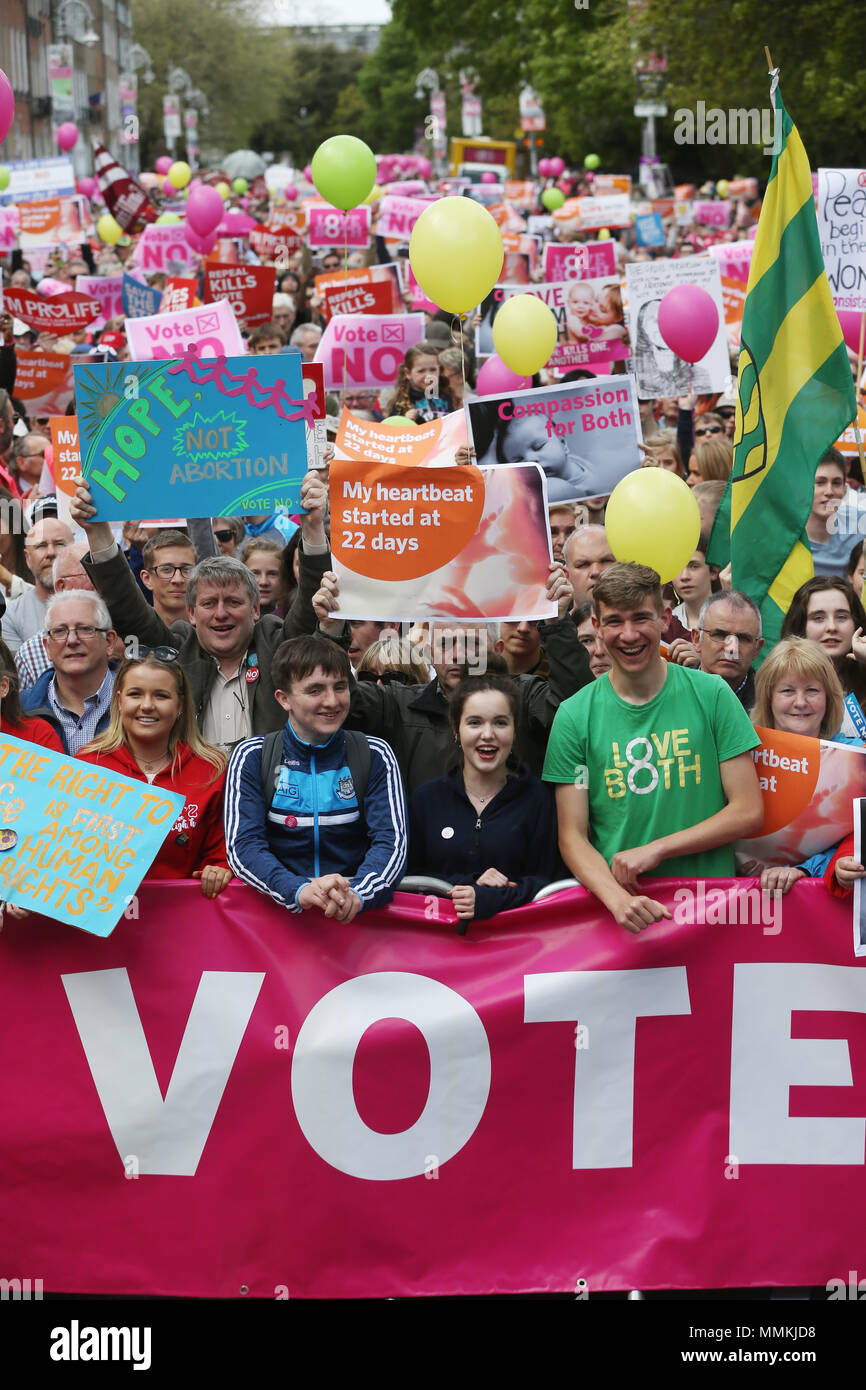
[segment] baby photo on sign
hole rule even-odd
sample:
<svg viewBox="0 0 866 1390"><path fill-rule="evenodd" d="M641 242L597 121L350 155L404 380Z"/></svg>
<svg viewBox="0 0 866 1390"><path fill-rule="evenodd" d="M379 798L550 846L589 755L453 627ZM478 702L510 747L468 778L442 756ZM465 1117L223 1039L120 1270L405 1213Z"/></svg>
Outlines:
<svg viewBox="0 0 866 1390"><path fill-rule="evenodd" d="M719 263L707 255L675 261L669 260L633 263L626 266L629 330L638 394L643 398L719 392L726 390L731 370L727 345ZM678 356L666 343L660 332L658 318L661 302L667 292L678 284L694 284L707 291L715 302L718 312L718 329L715 340L706 355L693 365Z"/></svg>
<svg viewBox="0 0 866 1390"><path fill-rule="evenodd" d="M582 500L608 495L625 474L640 466L640 428L634 380L628 376L611 376L515 393L506 397L483 397L466 405L469 434L479 466L536 461L545 469L549 502Z"/></svg>

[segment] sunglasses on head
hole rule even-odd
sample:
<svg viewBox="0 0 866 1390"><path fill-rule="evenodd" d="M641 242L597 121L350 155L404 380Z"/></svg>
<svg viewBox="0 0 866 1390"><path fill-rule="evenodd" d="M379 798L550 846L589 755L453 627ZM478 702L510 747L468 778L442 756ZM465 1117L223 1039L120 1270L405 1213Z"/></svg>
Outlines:
<svg viewBox="0 0 866 1390"><path fill-rule="evenodd" d="M218 541L225 543L227 543L234 539L234 532L227 529L225 530L214 530L213 534Z"/></svg>
<svg viewBox="0 0 866 1390"><path fill-rule="evenodd" d="M142 657L152 656L156 659L168 663L178 660L179 655L178 649L165 645L160 645L153 648L139 643L135 659Z"/></svg>
<svg viewBox="0 0 866 1390"><path fill-rule="evenodd" d="M387 669L379 673L369 670L365 670L357 673L357 679L361 682L373 683L380 681L386 685L395 682L405 685L412 683L411 678L401 671Z"/></svg>

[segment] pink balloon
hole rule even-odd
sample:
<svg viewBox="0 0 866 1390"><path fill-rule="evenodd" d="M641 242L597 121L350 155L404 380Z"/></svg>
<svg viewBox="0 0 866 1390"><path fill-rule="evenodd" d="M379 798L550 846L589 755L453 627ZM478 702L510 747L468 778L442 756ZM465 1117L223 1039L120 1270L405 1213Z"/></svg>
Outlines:
<svg viewBox="0 0 866 1390"><path fill-rule="evenodd" d="M202 187L203 183L202 179L197 177L191 181L187 188L187 194L191 193L195 188Z"/></svg>
<svg viewBox="0 0 866 1390"><path fill-rule="evenodd" d="M494 355L486 360L477 375L476 390L479 395L497 395L530 388L531 379L513 372L498 356Z"/></svg>
<svg viewBox="0 0 866 1390"><path fill-rule="evenodd" d="M855 353L859 353L861 312L857 311L836 310L841 325L845 343Z"/></svg>
<svg viewBox="0 0 866 1390"><path fill-rule="evenodd" d="M60 148L65 151L70 151L75 145L78 139L78 127L72 122L65 122L58 127L56 134L57 142Z"/></svg>
<svg viewBox="0 0 866 1390"><path fill-rule="evenodd" d="M164 176L167 174L172 165L172 159L168 156L162 156L157 159L154 167L156 172Z"/></svg>
<svg viewBox="0 0 866 1390"><path fill-rule="evenodd" d="M202 254L207 255L213 250L216 245L218 238L216 230L201 239L202 244L201 247Z"/></svg>
<svg viewBox="0 0 866 1390"><path fill-rule="evenodd" d="M93 176L83 176L78 181L78 187L80 192L89 199L92 198L98 186L97 181Z"/></svg>
<svg viewBox="0 0 866 1390"><path fill-rule="evenodd" d="M566 166L564 160L559 156L548 158L548 165L551 177L559 178L565 171Z"/></svg>
<svg viewBox="0 0 866 1390"><path fill-rule="evenodd" d="M240 202L241 208L245 211L249 208L250 204L250 199L247 197L241 197Z"/></svg>
<svg viewBox="0 0 866 1390"><path fill-rule="evenodd" d="M183 232L184 238L194 251L201 252L203 247L203 238L198 235L188 223L184 225Z"/></svg>
<svg viewBox="0 0 866 1390"><path fill-rule="evenodd" d="M190 194L187 201L186 215L188 223L200 237L205 238L216 229L222 219L225 209L222 198L215 188L208 185L202 185Z"/></svg>
<svg viewBox="0 0 866 1390"><path fill-rule="evenodd" d="M297 187L294 183L290 183L285 187L284 192L287 199L293 202L297 200L298 196L298 191Z"/></svg>
<svg viewBox="0 0 866 1390"><path fill-rule="evenodd" d="M306 181L312 183L312 169L310 163L304 167L303 173Z"/></svg>
<svg viewBox="0 0 866 1390"><path fill-rule="evenodd" d="M546 178L551 177L551 170L550 168L551 160L545 157L538 161L538 172L541 178Z"/></svg>
<svg viewBox="0 0 866 1390"><path fill-rule="evenodd" d="M39 282L37 286L37 290L43 297L50 298L56 295L68 293L70 290L70 285L51 277L46 277Z"/></svg>
<svg viewBox="0 0 866 1390"><path fill-rule="evenodd" d="M14 120L15 106L13 89L5 73L0 69L0 143L5 140L12 126Z"/></svg>
<svg viewBox="0 0 866 1390"><path fill-rule="evenodd" d="M491 171L484 171L481 176L481 182L484 184L493 184L497 182L497 175Z"/></svg>
<svg viewBox="0 0 866 1390"><path fill-rule="evenodd" d="M421 156L416 161L417 171L421 179L428 180L432 175L432 166L431 162L428 158Z"/></svg>
<svg viewBox="0 0 866 1390"><path fill-rule="evenodd" d="M658 325L660 334L669 348L685 361L692 363L698 362L710 349L718 333L719 317L716 305L708 292L693 284L681 284L667 291L660 303L658 314Z"/></svg>

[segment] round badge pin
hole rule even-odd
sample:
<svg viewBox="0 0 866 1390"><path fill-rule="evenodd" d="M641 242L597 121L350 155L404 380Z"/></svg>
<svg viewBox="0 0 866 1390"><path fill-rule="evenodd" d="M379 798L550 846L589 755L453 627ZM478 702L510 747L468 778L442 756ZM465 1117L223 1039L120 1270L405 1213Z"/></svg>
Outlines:
<svg viewBox="0 0 866 1390"><path fill-rule="evenodd" d="M0 832L0 851L6 851L14 848L18 841L18 836L16 832L10 829L2 829Z"/></svg>
<svg viewBox="0 0 866 1390"><path fill-rule="evenodd" d="M245 672L245 679L247 683L251 684L258 680L260 673L258 667L250 667Z"/></svg>
<svg viewBox="0 0 866 1390"><path fill-rule="evenodd" d="M453 837L455 833L454 828L450 826L445 826L441 832L441 837L444 839L449 839Z"/></svg>
<svg viewBox="0 0 866 1390"><path fill-rule="evenodd" d="M289 828L295 828L297 825L297 818L291 815L286 816L284 821L285 825Z"/></svg>

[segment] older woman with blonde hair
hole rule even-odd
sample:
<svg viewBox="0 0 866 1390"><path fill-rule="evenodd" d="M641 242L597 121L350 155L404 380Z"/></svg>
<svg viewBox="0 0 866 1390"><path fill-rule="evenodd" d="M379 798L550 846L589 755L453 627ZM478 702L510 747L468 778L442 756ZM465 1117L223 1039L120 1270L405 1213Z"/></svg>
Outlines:
<svg viewBox="0 0 866 1390"><path fill-rule="evenodd" d="M356 678L360 681L369 681L383 684L426 685L431 678L430 669L419 647L408 639L392 634L372 643L365 651L356 666Z"/></svg>
<svg viewBox="0 0 866 1390"><path fill-rule="evenodd" d="M686 480L690 487L694 487L698 482L718 479L727 481L733 467L733 446L723 435L696 445L689 459L688 474Z"/></svg>
<svg viewBox="0 0 866 1390"><path fill-rule="evenodd" d="M862 740L840 733L844 712L844 697L841 684L832 661L816 643L806 638L790 637L778 642L757 673L755 685L756 698L751 717L756 726L861 747ZM837 848L835 844L795 866L775 866L764 869L761 878L761 889L785 893L803 876L822 877Z"/></svg>

